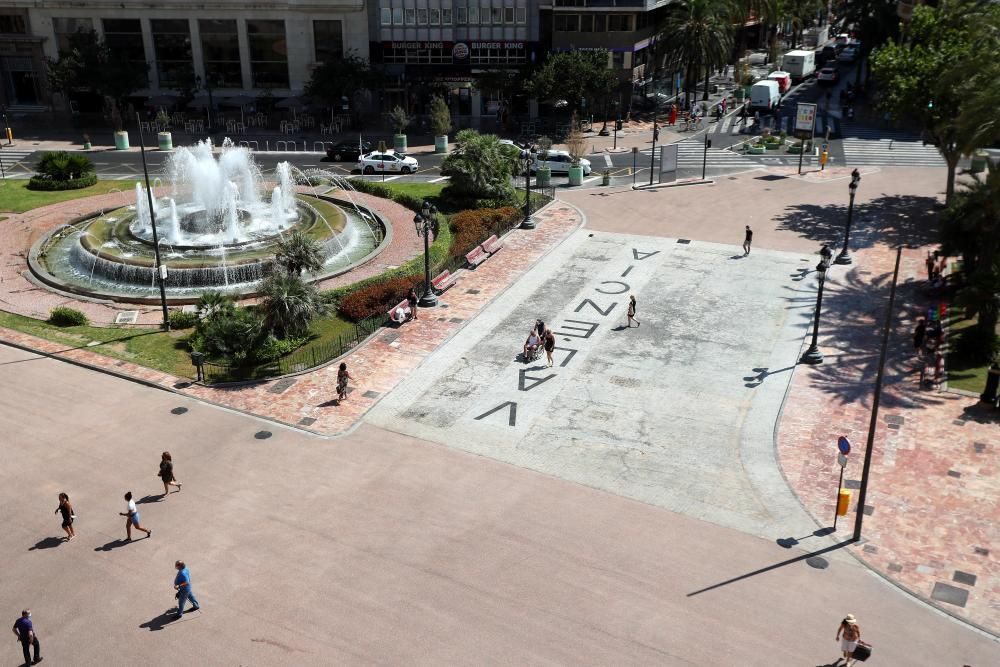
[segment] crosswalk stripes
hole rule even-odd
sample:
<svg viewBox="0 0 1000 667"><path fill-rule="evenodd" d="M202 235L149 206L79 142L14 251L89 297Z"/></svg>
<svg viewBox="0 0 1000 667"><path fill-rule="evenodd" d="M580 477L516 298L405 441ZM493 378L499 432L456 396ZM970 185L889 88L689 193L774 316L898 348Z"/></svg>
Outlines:
<svg viewBox="0 0 1000 667"><path fill-rule="evenodd" d="M709 134L718 134L739 135L744 128L753 125L753 119L749 117L745 123L738 113L724 118L720 121L711 124L708 130ZM769 129L772 133L777 134L783 131L789 135L793 134L794 116L787 115L778 117L762 116L760 120L762 128ZM816 136L824 135L827 125L829 124L832 136L838 136L840 123L838 119L831 117L827 118L820 115L817 123Z"/></svg>
<svg viewBox="0 0 1000 667"><path fill-rule="evenodd" d="M19 162L24 160L34 152L33 150L19 150L8 148L0 148L0 164L2 164L5 169L12 167Z"/></svg>
<svg viewBox="0 0 1000 667"><path fill-rule="evenodd" d="M934 145L925 145L916 135L895 131L889 131L846 123L844 127L843 148L845 164L849 165L941 167L947 165Z"/></svg>
<svg viewBox="0 0 1000 667"><path fill-rule="evenodd" d="M711 169L748 169L758 165L743 155L725 149L708 148L707 167ZM702 140L696 138L678 142L678 168L700 168L703 162L705 149ZM644 148L639 152L648 159L653 148ZM660 145L655 148L659 157Z"/></svg>

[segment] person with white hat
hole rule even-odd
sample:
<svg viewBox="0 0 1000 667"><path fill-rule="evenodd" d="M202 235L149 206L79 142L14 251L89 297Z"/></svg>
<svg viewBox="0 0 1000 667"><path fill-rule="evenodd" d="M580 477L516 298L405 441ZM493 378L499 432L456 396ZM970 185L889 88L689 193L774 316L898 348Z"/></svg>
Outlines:
<svg viewBox="0 0 1000 667"><path fill-rule="evenodd" d="M849 613L842 621L837 632L836 640L841 642L841 649L844 654L845 666L854 665L853 654L858 645L861 636L859 627L856 619L854 615ZM839 658L835 664L840 662Z"/></svg>

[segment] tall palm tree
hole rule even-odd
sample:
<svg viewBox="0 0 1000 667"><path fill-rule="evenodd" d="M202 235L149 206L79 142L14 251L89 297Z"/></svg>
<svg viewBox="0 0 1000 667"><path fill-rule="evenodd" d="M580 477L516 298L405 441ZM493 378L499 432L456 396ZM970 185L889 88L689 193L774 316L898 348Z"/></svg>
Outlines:
<svg viewBox="0 0 1000 667"><path fill-rule="evenodd" d="M706 69L706 97L708 74L712 67L725 63L732 51L733 39L733 26L731 21L730 0L680 0L669 6L659 38L664 42L663 46L669 62L685 68L687 75L685 79L688 97L701 74L702 67Z"/></svg>
<svg viewBox="0 0 1000 667"><path fill-rule="evenodd" d="M330 304L319 292L316 287L304 282L298 275L276 272L261 282L260 289L261 301L256 307L262 318L266 329L279 336L288 335L300 335L306 332L311 321L315 318L329 312Z"/></svg>
<svg viewBox="0 0 1000 667"><path fill-rule="evenodd" d="M295 230L279 242L276 247L275 261L284 268L287 273L299 276L304 272L315 272L322 268L324 260L324 254L322 245L314 239L305 235L300 230Z"/></svg>

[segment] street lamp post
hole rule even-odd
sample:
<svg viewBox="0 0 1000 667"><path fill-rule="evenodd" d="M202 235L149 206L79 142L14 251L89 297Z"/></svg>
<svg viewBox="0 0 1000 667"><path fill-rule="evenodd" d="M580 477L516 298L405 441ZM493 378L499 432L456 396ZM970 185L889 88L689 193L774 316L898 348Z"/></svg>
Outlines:
<svg viewBox="0 0 1000 667"><path fill-rule="evenodd" d="M830 266L832 256L832 252L826 244L820 251L821 259L816 268L818 276L818 290L811 344L800 360L800 362L813 365L823 363L824 358L818 347L818 328L820 317L823 292L826 272Z"/></svg>
<svg viewBox="0 0 1000 667"><path fill-rule="evenodd" d="M421 213L417 213L413 219L418 235L422 235L424 239L425 261L425 277L424 292L419 301L419 305L424 308L437 306L438 300L431 283L430 272L429 238L432 232L437 212L436 207L428 201L424 201L421 208Z"/></svg>
<svg viewBox="0 0 1000 667"><path fill-rule="evenodd" d="M857 189L861 179L861 175L856 168L852 171L851 180L849 187L849 206L843 247L835 261L837 264L848 265L852 263L848 248L852 223L854 203Z"/></svg>
<svg viewBox="0 0 1000 667"><path fill-rule="evenodd" d="M520 152L524 167L525 189L524 218L520 226L522 229L534 229L537 223L531 218L530 188L531 168L534 163L536 152L533 146Z"/></svg>

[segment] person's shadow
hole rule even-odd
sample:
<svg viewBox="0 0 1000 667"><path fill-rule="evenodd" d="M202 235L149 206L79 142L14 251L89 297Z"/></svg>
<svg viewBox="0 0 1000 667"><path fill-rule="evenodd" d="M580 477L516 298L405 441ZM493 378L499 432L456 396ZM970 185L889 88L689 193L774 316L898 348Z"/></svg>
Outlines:
<svg viewBox="0 0 1000 667"><path fill-rule="evenodd" d="M54 548L59 546L66 541L65 539L56 537L46 537L38 542L33 546L29 548L29 551Z"/></svg>
<svg viewBox="0 0 1000 667"><path fill-rule="evenodd" d="M94 551L102 551L107 552L120 547L130 544L129 540L121 539L115 539L101 546L95 548Z"/></svg>
<svg viewBox="0 0 1000 667"><path fill-rule="evenodd" d="M158 494L152 495L147 495L140 499L136 501L136 504L141 504L156 503L161 501L165 498L164 494Z"/></svg>
<svg viewBox="0 0 1000 667"><path fill-rule="evenodd" d="M172 622L181 619L176 619L176 608L172 608L169 610L164 612L150 620L139 625L140 628L145 628L152 632L161 630Z"/></svg>

